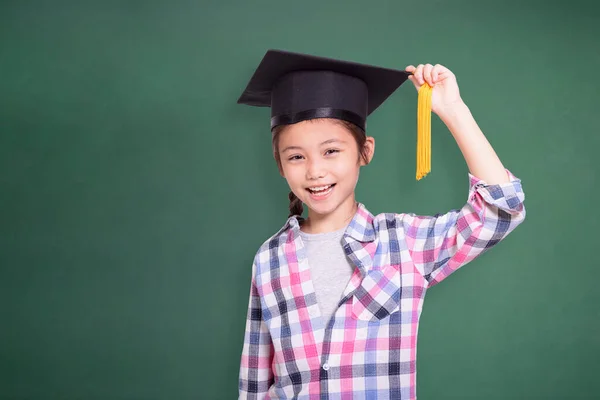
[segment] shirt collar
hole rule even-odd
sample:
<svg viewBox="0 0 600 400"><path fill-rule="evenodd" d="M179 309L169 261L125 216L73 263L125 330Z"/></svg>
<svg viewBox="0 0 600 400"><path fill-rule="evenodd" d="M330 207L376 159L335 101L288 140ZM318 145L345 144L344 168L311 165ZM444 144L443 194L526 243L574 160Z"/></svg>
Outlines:
<svg viewBox="0 0 600 400"><path fill-rule="evenodd" d="M358 206L357 211L346 229L342 242L346 255L350 258L361 274L364 277L372 267L376 246L373 246L376 238L375 230L373 224L374 217L366 208L363 204L357 203ZM304 218L297 216L293 216L288 218L287 222L279 232L281 233L290 229L293 241L299 236L300 223Z"/></svg>
<svg viewBox="0 0 600 400"><path fill-rule="evenodd" d="M348 236L360 242L373 242L375 239L375 230L373 224L374 217L362 203L357 203L358 207L357 211L345 231L344 236ZM298 216L290 216L281 231L291 229L296 235L300 228L300 223L305 219Z"/></svg>
<svg viewBox="0 0 600 400"><path fill-rule="evenodd" d="M375 240L375 232L373 222L374 217L362 203L358 203L358 208L356 213L347 228L345 234L360 242L371 242Z"/></svg>

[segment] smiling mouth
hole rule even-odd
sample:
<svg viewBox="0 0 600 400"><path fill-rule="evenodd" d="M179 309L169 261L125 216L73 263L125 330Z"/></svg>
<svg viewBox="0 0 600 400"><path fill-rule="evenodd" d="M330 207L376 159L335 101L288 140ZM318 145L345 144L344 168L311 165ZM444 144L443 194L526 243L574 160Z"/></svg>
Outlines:
<svg viewBox="0 0 600 400"><path fill-rule="evenodd" d="M330 184L332 185L318 186L320 187L307 188L306 190L315 195L322 195L326 194L331 191L331 189L337 184Z"/></svg>

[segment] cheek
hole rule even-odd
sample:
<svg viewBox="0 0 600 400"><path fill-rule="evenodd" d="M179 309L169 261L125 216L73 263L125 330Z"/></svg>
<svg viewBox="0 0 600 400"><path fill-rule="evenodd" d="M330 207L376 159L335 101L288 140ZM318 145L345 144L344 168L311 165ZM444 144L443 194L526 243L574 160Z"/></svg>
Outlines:
<svg viewBox="0 0 600 400"><path fill-rule="evenodd" d="M303 170L300 166L296 165L288 165L290 164L282 166L284 175L290 186L294 186L302 183L304 179L304 175Z"/></svg>
<svg viewBox="0 0 600 400"><path fill-rule="evenodd" d="M355 165L349 160L344 161L346 162L338 164L335 169L335 173L338 178L346 180L355 181L358 176L359 169L358 165Z"/></svg>

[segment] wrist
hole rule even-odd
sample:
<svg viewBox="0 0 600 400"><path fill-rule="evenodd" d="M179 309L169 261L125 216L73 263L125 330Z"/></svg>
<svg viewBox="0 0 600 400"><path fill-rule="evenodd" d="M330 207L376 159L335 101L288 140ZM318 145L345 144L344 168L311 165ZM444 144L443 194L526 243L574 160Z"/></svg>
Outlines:
<svg viewBox="0 0 600 400"><path fill-rule="evenodd" d="M436 113L441 120L447 125L454 122L464 116L469 115L470 111L468 107L461 98L455 102L444 106Z"/></svg>

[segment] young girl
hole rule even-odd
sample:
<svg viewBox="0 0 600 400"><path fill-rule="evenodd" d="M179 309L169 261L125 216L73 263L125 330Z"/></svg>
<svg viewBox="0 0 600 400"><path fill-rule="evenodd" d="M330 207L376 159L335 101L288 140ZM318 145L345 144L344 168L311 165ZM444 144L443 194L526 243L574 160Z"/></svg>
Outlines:
<svg viewBox="0 0 600 400"><path fill-rule="evenodd" d="M261 246L254 259L246 327L239 378L239 399L416 399L416 349L418 324L426 291L503 239L525 219L524 196L520 181L505 169L476 123L462 99L453 72L440 65L408 66L404 72L348 62L279 51L268 51L238 103L271 107L272 149L279 171L290 186L290 215L283 227ZM467 203L460 209L433 216L387 213L374 216L354 197L360 169L372 160L376 141L365 134L366 117L408 78L418 90L424 83L433 87L431 110L440 117L454 137L468 165L470 184ZM303 204L309 209L307 219L302 218Z"/></svg>

